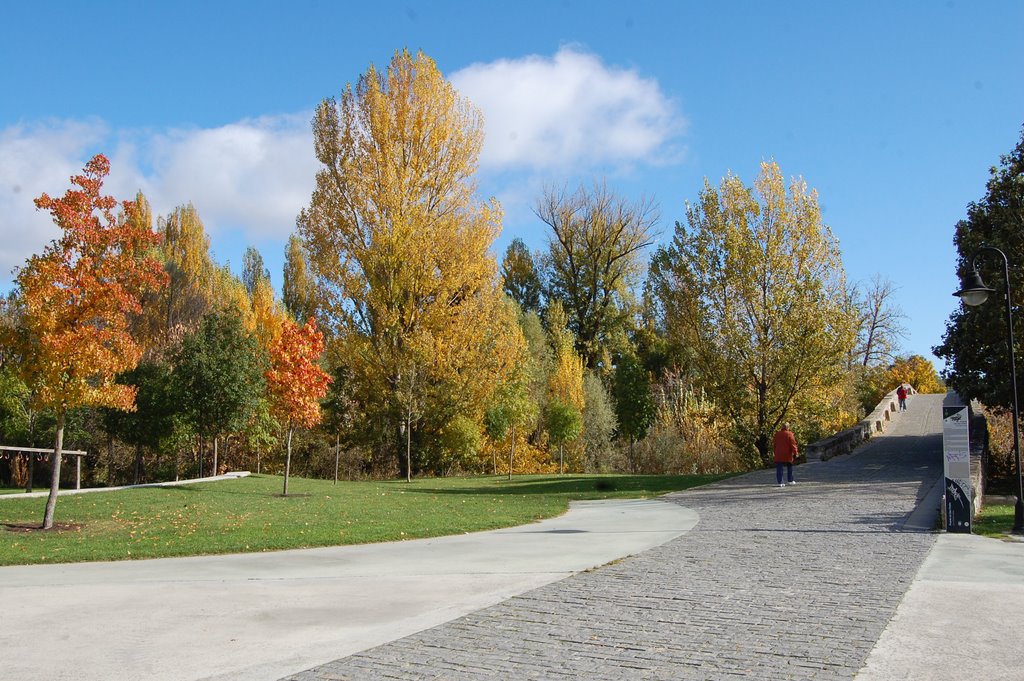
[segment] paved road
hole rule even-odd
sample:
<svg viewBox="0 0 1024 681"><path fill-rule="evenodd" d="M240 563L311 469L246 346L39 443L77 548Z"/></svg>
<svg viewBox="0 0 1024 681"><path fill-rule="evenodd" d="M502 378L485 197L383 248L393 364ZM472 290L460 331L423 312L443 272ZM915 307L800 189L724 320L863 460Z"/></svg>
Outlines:
<svg viewBox="0 0 1024 681"><path fill-rule="evenodd" d="M941 474L941 396L917 395L885 436L869 442L854 455L797 468L798 485L780 489L774 485L774 471L761 471L712 486L670 495L671 501L698 512L700 521L693 530L667 543L617 563L567 578L434 628L289 677L290 681L393 679L730 679L851 679L861 670L938 536L911 526L911 514Z"/></svg>

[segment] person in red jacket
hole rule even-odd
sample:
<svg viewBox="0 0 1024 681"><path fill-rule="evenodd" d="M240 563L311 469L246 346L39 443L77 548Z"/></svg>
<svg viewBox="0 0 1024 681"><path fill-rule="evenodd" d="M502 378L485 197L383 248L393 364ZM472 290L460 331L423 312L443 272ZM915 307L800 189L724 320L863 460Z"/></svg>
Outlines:
<svg viewBox="0 0 1024 681"><path fill-rule="evenodd" d="M899 411L907 411L907 403L906 403L908 392L902 383L897 390L897 395L899 403Z"/></svg>
<svg viewBox="0 0 1024 681"><path fill-rule="evenodd" d="M795 437L791 430L789 423L783 423L782 428L774 437L774 460L776 464L777 481L779 487L784 487L783 476L783 467L786 466L788 485L796 484L793 478L793 462L799 453Z"/></svg>

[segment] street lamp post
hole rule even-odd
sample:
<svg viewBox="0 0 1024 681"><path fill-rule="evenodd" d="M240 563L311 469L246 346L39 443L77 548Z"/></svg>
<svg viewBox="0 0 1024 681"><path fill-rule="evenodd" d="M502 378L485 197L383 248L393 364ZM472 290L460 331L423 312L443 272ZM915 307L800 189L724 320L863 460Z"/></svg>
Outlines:
<svg viewBox="0 0 1024 681"><path fill-rule="evenodd" d="M1007 326L1007 339L1010 362L1010 374L1013 405L1012 413L1013 443L1016 467L1017 491L1014 525L1012 530L1013 534L1024 534L1024 480L1021 475L1021 457L1019 441L1018 404L1011 297L1011 287L1007 255L998 248L983 246L971 255L972 271L963 279L961 290L955 293L967 306L978 306L985 302L995 290L986 286L983 282L977 267L977 257L985 252L998 254L1002 258L1006 285L1005 301L1006 305L1005 313Z"/></svg>

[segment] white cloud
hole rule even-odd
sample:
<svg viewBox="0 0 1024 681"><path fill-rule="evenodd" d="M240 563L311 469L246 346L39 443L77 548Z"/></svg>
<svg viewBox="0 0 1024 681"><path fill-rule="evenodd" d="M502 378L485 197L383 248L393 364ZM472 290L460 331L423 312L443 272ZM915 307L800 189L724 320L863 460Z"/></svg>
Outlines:
<svg viewBox="0 0 1024 681"><path fill-rule="evenodd" d="M658 164L678 159L683 150L679 138L685 127L685 120L654 79L645 78L635 71L605 65L597 56L564 46L551 58L532 55L516 60L501 60L484 64L475 64L451 74L450 79L457 89L483 111L487 134L481 159L482 168L579 171L601 165L629 166L636 163Z"/></svg>
<svg viewBox="0 0 1024 681"><path fill-rule="evenodd" d="M90 147L109 134L107 128L99 121L52 121L33 125L17 125L0 131L0 280L7 280L12 268L23 265L29 256L40 251L44 245L58 236L59 232L47 212L37 211L33 200L45 192L56 197L62 195L68 186L71 175L81 172L84 163L79 161Z"/></svg>
<svg viewBox="0 0 1024 681"><path fill-rule="evenodd" d="M93 154L103 152L111 158L111 173L104 192L119 198L132 198L140 188L152 204L155 215L165 215L176 206L192 202L202 218L218 255L239 254L247 244L285 242L299 210L309 202L318 165L313 152L309 113L249 119L209 129L112 130L103 121L49 121L0 129L0 285L10 282L9 271L58 235L49 215L35 210L33 199L43 193L61 196L69 186L69 176L78 173ZM451 75L454 85L484 111L487 135L481 161L481 169L517 175L490 188L500 194L511 214L524 213L540 182L573 174L610 173L679 159L685 121L656 81L631 70L605 65L598 57L575 48L563 48L550 58L536 56L472 65Z"/></svg>
<svg viewBox="0 0 1024 681"><path fill-rule="evenodd" d="M212 236L222 232L240 232L251 241L285 238L294 228L294 217L309 200L317 166L313 151L308 114L246 120L217 128L161 131L110 131L102 122L58 121L30 126L14 126L0 131L0 281L9 281L7 274L59 234L48 214L36 211L32 200L41 194L62 195L70 185L69 180L94 153L104 152L111 158L111 172L103 191L120 199L132 198L140 188L152 204L155 215L165 215L178 205L193 202Z"/></svg>
<svg viewBox="0 0 1024 681"><path fill-rule="evenodd" d="M193 203L211 232L219 228L240 228L254 238L285 236L292 231L297 213L310 199L317 167L308 116L294 115L243 121L218 128L168 132L148 139L149 149L144 155L153 168L146 178L151 188L151 201L168 209L188 201Z"/></svg>

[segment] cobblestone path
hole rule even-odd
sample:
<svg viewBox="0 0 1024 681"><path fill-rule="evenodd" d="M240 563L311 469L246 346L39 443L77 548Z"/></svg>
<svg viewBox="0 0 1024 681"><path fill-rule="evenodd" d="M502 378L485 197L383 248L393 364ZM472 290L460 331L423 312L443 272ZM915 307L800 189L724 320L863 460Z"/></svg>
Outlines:
<svg viewBox="0 0 1024 681"><path fill-rule="evenodd" d="M760 471L711 486L673 494L667 499L697 511L702 519L692 531L667 544L586 573L582 573L432 629L289 677L291 681L394 679L852 679L861 668L935 540L933 533L904 530L903 523L941 474L941 396L916 395L884 436L873 440L852 455L796 468L797 485L776 488L773 471Z"/></svg>

